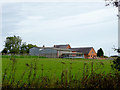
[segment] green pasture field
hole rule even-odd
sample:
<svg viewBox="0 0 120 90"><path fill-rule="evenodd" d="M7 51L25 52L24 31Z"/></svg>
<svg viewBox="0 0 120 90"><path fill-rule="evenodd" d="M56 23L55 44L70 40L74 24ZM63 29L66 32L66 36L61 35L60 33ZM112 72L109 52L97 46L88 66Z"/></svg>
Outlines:
<svg viewBox="0 0 120 90"><path fill-rule="evenodd" d="M28 77L28 73L29 73L31 68L30 66L32 65L34 69L35 65L36 62L36 76L39 77L45 76L51 78L56 78L60 79L62 71L67 70L67 71L72 73L73 77L82 77L85 73L85 72L89 74L90 72L91 74L92 66L93 64L93 71L97 73L102 73L106 74L110 73L114 73L114 69L113 71L111 67L112 61L113 60L104 60L88 59L67 59L55 58L33 57L27 57L29 56L23 57L23 56L21 57L15 57L15 62L16 60L15 67L15 80L20 80L20 79L23 74L23 72L25 72L24 79L25 81ZM5 74L5 70L6 70L6 79L10 77L9 76L13 73L11 73L12 63L13 62L10 58L9 56L3 56L2 59L2 75L4 75ZM35 71L32 71L32 73L33 75Z"/></svg>

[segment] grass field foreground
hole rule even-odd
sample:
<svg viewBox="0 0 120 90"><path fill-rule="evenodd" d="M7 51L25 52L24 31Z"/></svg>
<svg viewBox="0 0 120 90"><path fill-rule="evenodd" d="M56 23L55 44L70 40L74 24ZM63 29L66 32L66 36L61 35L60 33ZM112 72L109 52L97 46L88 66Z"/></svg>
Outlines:
<svg viewBox="0 0 120 90"><path fill-rule="evenodd" d="M29 65L37 63L36 64L36 68L38 77L40 75L49 76L47 77L52 77L54 74L55 76L60 78L60 73L61 75L62 70L68 70L68 72L71 68L71 71L73 75L73 76L78 75L78 76L82 76L83 73L85 69L87 69L87 73L90 73L91 71L91 66L93 62L93 68L94 72L99 73L105 73L105 74L109 73L113 73L114 71L112 70L110 64L111 66L112 60L103 60L87 59L66 59L50 58L16 58L16 66L15 64L16 69L15 76L16 74L16 79L20 78L20 77L26 68L26 72L29 71L30 67L26 66ZM6 68L7 69L8 69L7 73L10 74L12 62L13 61L9 59L11 58L2 58L2 69L3 75Z"/></svg>

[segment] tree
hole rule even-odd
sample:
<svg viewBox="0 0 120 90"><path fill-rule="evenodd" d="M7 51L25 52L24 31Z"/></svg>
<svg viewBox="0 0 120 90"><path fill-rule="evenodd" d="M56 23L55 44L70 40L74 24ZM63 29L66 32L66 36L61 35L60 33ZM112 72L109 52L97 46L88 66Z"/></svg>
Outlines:
<svg viewBox="0 0 120 90"><path fill-rule="evenodd" d="M22 45L21 42L22 44L22 39L18 36L13 35L15 36L12 37L7 37L5 43L5 47L2 52L6 54L8 53L13 54L29 54L29 49L33 48L34 47L38 47L36 45L28 44L27 46L25 41Z"/></svg>
<svg viewBox="0 0 120 90"><path fill-rule="evenodd" d="M27 47L27 52L29 55L29 49L33 48L34 47L38 47L36 45L28 44Z"/></svg>
<svg viewBox="0 0 120 90"><path fill-rule="evenodd" d="M34 47L38 47L35 45L30 44L26 45L26 43L23 43L21 47L20 53L23 54L29 54L29 50Z"/></svg>
<svg viewBox="0 0 120 90"><path fill-rule="evenodd" d="M27 46L25 42L24 42L21 47L20 52L22 54L27 54Z"/></svg>
<svg viewBox="0 0 120 90"><path fill-rule="evenodd" d="M11 37L7 37L5 43L5 48L6 48L8 53L14 54L18 54L20 50L22 39L18 36L13 35L15 36Z"/></svg>
<svg viewBox="0 0 120 90"><path fill-rule="evenodd" d="M103 57L104 55L104 53L101 47L97 52L97 56L99 57Z"/></svg>

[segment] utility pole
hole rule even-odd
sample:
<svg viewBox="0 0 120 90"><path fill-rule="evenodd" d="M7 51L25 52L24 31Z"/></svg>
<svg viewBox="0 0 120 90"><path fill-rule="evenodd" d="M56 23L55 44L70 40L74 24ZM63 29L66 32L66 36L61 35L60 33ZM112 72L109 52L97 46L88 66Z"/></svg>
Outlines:
<svg viewBox="0 0 120 90"><path fill-rule="evenodd" d="M118 51L117 49L118 53L118 56L120 56L120 0L118 0Z"/></svg>

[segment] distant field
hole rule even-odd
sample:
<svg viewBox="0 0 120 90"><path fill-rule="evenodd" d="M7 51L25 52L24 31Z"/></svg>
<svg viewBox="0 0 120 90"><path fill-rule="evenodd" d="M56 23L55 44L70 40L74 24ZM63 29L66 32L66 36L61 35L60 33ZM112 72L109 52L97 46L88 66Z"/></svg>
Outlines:
<svg viewBox="0 0 120 90"><path fill-rule="evenodd" d="M20 57L15 57L16 62L15 67L15 80L19 80L21 77L24 71L26 70L26 72L24 78L25 79L27 79L29 71L30 71L30 66L32 63L33 67L35 67L35 63L36 63L37 77L44 76L48 76L46 77L52 78L54 77L59 78L61 77L61 73L63 70L67 70L69 72L71 69L71 72L74 78L75 77L77 76L82 77L84 72L89 73L91 73L92 65L92 61L93 63L93 71L97 73L103 73L107 74L110 73L114 73L114 71L112 70L110 65L112 64L112 60L103 60L87 59L67 59L51 58L46 58L34 57L30 57L26 56L26 57L21 56L23 57L18 56ZM11 73L12 64L12 60L9 59L11 58L7 56L3 56L2 61L2 70L3 74L2 72L3 76L5 72L5 68L7 70L6 79L9 78L9 77ZM32 73L34 73L33 71Z"/></svg>

